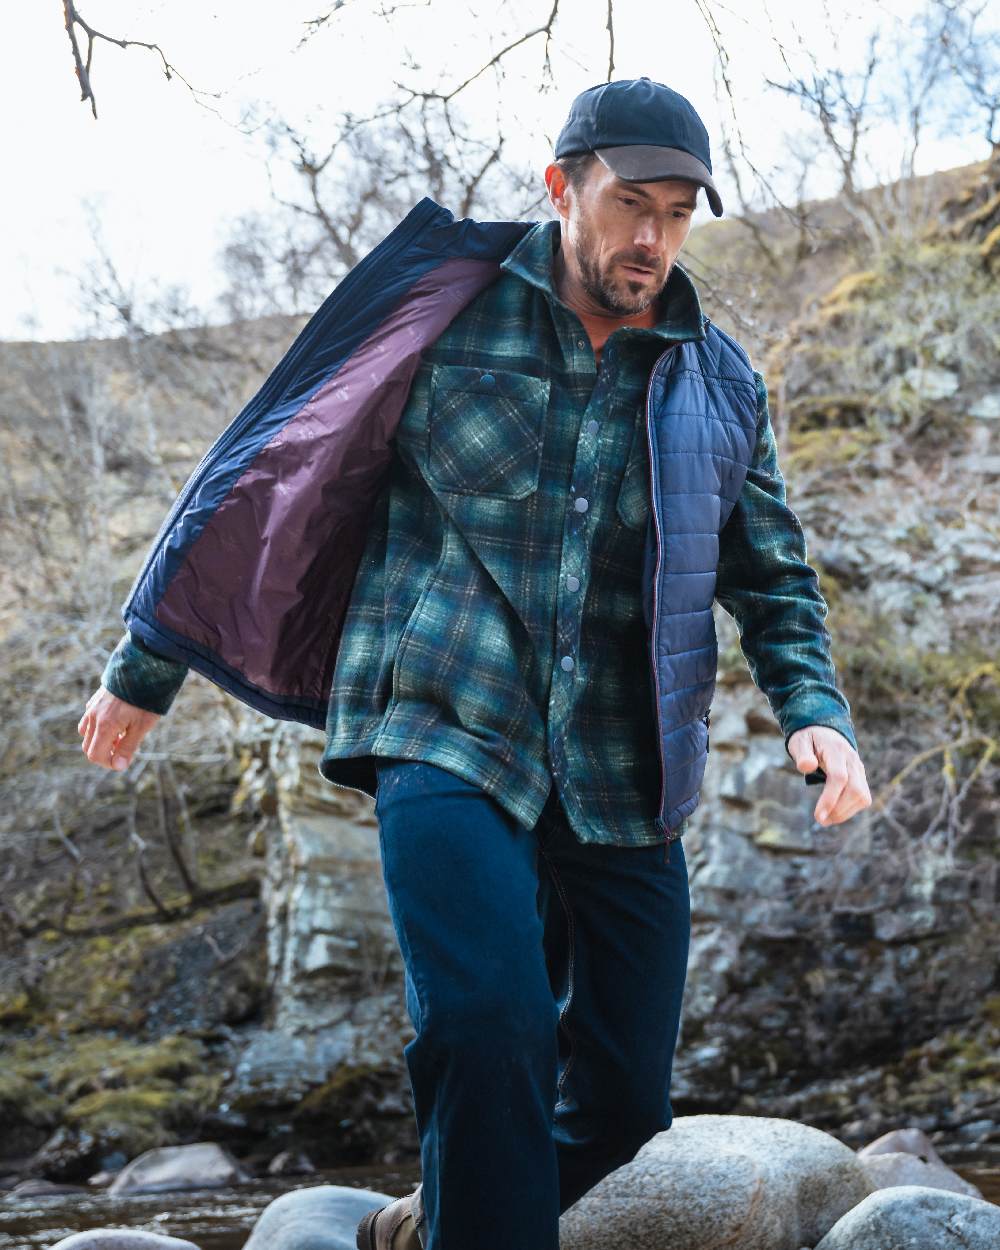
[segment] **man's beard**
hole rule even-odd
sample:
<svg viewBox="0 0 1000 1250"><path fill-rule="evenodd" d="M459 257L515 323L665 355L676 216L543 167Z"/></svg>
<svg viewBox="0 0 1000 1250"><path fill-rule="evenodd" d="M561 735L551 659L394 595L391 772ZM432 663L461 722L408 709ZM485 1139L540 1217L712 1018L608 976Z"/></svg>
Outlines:
<svg viewBox="0 0 1000 1250"><path fill-rule="evenodd" d="M594 236L588 223L580 222L576 252L583 288L592 299L608 312L622 316L632 316L641 314L656 303L666 284L673 266L669 267L661 285L633 293L615 286L610 276L602 274L594 257L596 250ZM646 264L641 258L622 257L625 263Z"/></svg>

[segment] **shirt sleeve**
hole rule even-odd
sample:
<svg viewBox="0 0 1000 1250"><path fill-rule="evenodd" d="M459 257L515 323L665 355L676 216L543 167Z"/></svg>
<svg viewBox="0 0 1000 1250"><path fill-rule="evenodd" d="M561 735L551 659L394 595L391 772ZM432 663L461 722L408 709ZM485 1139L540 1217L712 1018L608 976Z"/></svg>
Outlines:
<svg viewBox="0 0 1000 1250"><path fill-rule="evenodd" d="M716 598L737 624L742 650L755 683L764 692L784 734L786 753L790 736L799 729L819 724L837 730L857 750L849 703L839 688L831 653L831 637L824 624L828 611L815 570L808 564L806 540L800 522L786 502L786 490L769 413L766 388L762 374L754 372L758 399L757 444L741 495L721 532Z"/></svg>
<svg viewBox="0 0 1000 1250"><path fill-rule="evenodd" d="M187 665L160 655L149 648L143 641L127 630L107 661L100 683L115 696L143 710L162 715L167 712L185 680L188 670Z"/></svg>

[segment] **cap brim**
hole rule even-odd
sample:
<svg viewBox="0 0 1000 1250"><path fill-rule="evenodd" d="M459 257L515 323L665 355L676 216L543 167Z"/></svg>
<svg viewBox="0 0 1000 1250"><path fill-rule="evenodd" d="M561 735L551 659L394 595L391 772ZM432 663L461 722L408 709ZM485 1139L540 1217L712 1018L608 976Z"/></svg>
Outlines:
<svg viewBox="0 0 1000 1250"><path fill-rule="evenodd" d="M684 150L653 145L634 144L596 149L595 153L605 166L623 180L635 182L647 182L674 179L693 181L704 188L713 214L718 217L723 214L721 199L707 167L698 159Z"/></svg>

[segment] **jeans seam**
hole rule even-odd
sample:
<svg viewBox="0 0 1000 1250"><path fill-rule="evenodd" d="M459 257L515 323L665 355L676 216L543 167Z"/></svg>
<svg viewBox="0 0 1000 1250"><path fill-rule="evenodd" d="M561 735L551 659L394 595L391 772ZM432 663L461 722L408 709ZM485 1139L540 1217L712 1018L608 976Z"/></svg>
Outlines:
<svg viewBox="0 0 1000 1250"><path fill-rule="evenodd" d="M428 1014L427 1007L427 997L417 978L416 961L413 954L413 948L400 910L396 908L395 913L398 923L397 941L405 968L409 973L414 989L418 1012L418 1021L413 1021L414 1032L418 1037L424 1030ZM377 823L381 861L386 863L385 835L380 819ZM388 904L388 880L384 886ZM390 903L389 908L391 922L393 910Z"/></svg>
<svg viewBox="0 0 1000 1250"><path fill-rule="evenodd" d="M565 1103L563 1092L564 1085L576 1056L576 1044L571 1031L563 1021L571 1007L574 984L575 942L575 927L571 908L552 860L540 846L567 917L569 934L568 985L566 1001L560 1013L559 1024L564 1030L570 1042L570 1056L557 1083L557 1100L554 1110L558 1111Z"/></svg>

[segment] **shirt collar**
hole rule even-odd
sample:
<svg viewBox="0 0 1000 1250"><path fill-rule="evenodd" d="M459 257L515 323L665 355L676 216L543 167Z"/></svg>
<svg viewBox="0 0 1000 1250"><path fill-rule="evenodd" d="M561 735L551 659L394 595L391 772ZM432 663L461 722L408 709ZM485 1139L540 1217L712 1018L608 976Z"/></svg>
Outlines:
<svg viewBox="0 0 1000 1250"><path fill-rule="evenodd" d="M631 333L656 336L664 340L700 339L705 337L704 320L696 287L687 272L676 262L660 298L661 316L653 327L628 327ZM542 291L553 301L558 301L553 280L553 257L560 243L561 233L559 220L536 223L519 241L500 264L500 268L515 274Z"/></svg>

